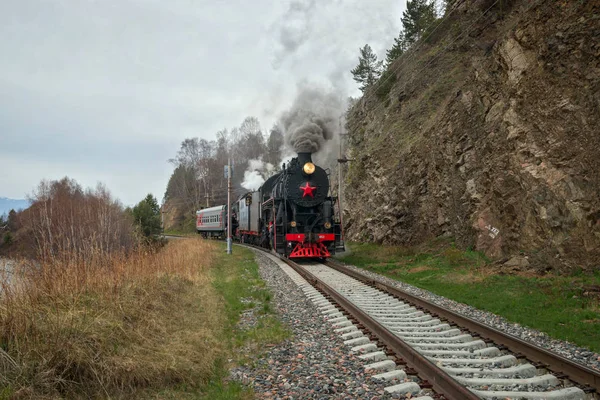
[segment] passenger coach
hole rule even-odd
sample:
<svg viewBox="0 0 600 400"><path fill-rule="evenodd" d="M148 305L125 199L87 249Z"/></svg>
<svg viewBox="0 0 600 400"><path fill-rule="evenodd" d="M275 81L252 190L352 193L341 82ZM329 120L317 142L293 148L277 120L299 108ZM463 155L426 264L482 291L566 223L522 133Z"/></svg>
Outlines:
<svg viewBox="0 0 600 400"><path fill-rule="evenodd" d="M227 205L222 205L200 210L196 212L197 217L196 222L196 232L206 238L211 237L224 238L225 236L227 213Z"/></svg>

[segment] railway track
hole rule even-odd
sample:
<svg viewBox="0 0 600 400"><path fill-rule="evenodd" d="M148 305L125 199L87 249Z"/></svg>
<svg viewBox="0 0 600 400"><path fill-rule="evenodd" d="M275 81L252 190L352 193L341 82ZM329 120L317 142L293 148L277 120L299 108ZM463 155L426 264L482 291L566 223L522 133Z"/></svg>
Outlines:
<svg viewBox="0 0 600 400"><path fill-rule="evenodd" d="M600 373L524 341L363 275L335 261L329 261L324 264L312 262L301 264L267 253L301 288L332 324L348 346L366 362L365 370L376 371L372 378L391 382L386 392L407 395L424 400L433 398L460 399L540 399L599 400Z"/></svg>

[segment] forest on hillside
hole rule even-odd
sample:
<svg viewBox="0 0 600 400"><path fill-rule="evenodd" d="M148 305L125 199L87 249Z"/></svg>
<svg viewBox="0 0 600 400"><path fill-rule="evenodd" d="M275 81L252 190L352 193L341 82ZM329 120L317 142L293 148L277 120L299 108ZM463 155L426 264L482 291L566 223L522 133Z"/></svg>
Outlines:
<svg viewBox="0 0 600 400"><path fill-rule="evenodd" d="M282 130L275 124L268 133L263 133L259 120L255 117L247 117L240 125L229 130L225 129L218 131L214 140L190 138L184 140L174 158L169 160L174 169L168 182L163 202L163 211L167 216L165 223L166 229L190 230L195 220L195 210L202 208L227 203L227 180L224 174L224 169L230 156L233 164L232 185L233 196L238 196L251 189L256 189L267 175L271 174L281 168L282 151L284 139ZM252 168L248 169L249 162L252 162Z"/></svg>

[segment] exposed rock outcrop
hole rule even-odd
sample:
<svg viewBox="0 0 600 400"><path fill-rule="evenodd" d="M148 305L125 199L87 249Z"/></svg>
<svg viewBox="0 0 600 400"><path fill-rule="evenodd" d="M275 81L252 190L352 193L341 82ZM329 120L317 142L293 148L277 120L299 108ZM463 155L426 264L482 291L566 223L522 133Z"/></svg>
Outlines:
<svg viewBox="0 0 600 400"><path fill-rule="evenodd" d="M440 235L453 236L459 246L477 248L493 258L512 260L517 267L543 269L600 268L600 3L589 1L514 1L503 9L497 5L483 15L490 1L465 1L435 33L429 42L393 64L397 79L388 94L375 90L367 93L349 113L348 128L353 160L346 181L348 234L351 239L413 244Z"/></svg>

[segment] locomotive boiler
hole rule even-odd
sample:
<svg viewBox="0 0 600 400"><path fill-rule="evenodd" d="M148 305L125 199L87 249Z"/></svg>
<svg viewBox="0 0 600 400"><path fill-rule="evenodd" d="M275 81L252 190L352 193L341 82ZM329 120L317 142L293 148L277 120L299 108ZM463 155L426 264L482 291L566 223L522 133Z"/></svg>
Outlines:
<svg viewBox="0 0 600 400"><path fill-rule="evenodd" d="M329 195L329 179L326 171L312 162L311 153L298 153L298 156L283 166L282 171L272 176L255 192L247 193L239 199L234 206L239 216L239 228L236 235L241 241L250 242L274 249L278 253L291 258L326 258L335 253L336 249L343 248L341 226L335 216L334 210L337 199Z"/></svg>

